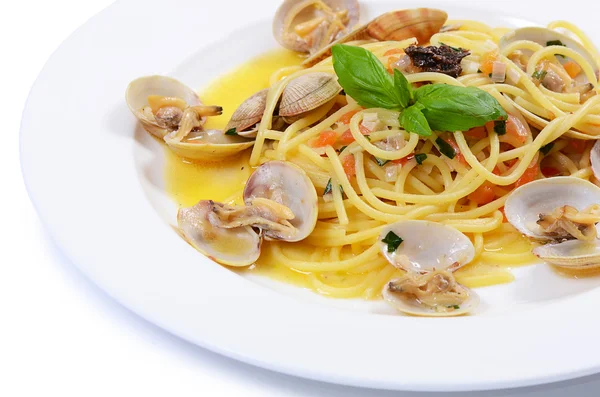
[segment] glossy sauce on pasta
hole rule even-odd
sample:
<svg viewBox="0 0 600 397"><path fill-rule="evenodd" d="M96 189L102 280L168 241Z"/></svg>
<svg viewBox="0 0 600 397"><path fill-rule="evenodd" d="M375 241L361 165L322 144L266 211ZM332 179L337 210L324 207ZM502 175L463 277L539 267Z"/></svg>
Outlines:
<svg viewBox="0 0 600 397"><path fill-rule="evenodd" d="M367 240L358 245L352 245L341 248L322 247L315 243L323 229L317 228L313 235L303 242L296 243L264 242L261 256L256 264L247 269L234 269L240 272L251 272L317 291L322 294L342 298L362 297L368 299L378 298L384 283L402 274L383 259L367 267L359 266L351 270L336 271L335 261L354 259L370 247L376 240ZM169 150L165 149L166 162L165 175L167 191L176 203L182 206L191 206L204 199L240 204L244 184L253 171L249 163L251 150L221 163L192 162L178 157ZM205 128L223 129L234 110L248 97L259 90L269 87L272 74L283 67L299 65L302 60L299 56L286 50L275 50L251 60L232 71L220 77L199 93L204 103L224 106L223 116L210 118ZM486 233L477 260L455 273L457 281L468 287L478 287L512 282L514 278L509 268L535 262L529 241L517 233L508 223L491 233ZM282 263L281 254L293 261L323 261L326 268L313 271L294 269L293 265ZM374 221L365 221L364 225L369 225Z"/></svg>

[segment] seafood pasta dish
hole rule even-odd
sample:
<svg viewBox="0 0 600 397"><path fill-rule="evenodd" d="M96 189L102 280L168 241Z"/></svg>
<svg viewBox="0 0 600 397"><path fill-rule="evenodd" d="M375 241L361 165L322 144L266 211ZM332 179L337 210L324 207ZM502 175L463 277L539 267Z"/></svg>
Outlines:
<svg viewBox="0 0 600 397"><path fill-rule="evenodd" d="M252 272L303 287L333 298L383 299L403 314L425 316L457 316L476 312L480 300L476 288L513 282L512 268L525 265L546 266L571 274L592 272L600 266L600 246L596 226L600 219L600 138L599 53L585 33L572 23L557 20L544 27L507 28L487 25L477 20L453 20L442 10L423 8L392 10L369 21L360 21L360 4L355 0L284 0L273 16L273 35L281 47L253 58L217 79L199 94L178 80L164 76L144 76L129 83L126 102L145 130L164 143L167 154L165 178L170 196L178 203L177 224L181 236L203 255L238 272Z"/></svg>

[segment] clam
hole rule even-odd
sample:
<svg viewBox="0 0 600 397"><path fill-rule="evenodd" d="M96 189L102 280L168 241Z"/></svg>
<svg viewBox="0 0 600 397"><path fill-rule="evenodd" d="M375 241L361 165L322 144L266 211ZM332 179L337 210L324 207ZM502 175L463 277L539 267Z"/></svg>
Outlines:
<svg viewBox="0 0 600 397"><path fill-rule="evenodd" d="M590 158L592 170L594 175L596 179L600 180L600 140L598 140L594 145L590 153Z"/></svg>
<svg viewBox="0 0 600 397"><path fill-rule="evenodd" d="M600 188L590 182L574 177L554 177L529 183L518 188L508 198L505 205L505 213L508 221L523 234L535 240L547 243L534 249L533 253L541 259L556 266L574 269L600 267L600 242L597 237L597 225L600 220Z"/></svg>
<svg viewBox="0 0 600 397"><path fill-rule="evenodd" d="M384 228L380 234L381 252L392 265L407 272L405 276L387 283L382 293L384 300L398 310L406 314L422 316L455 316L467 314L475 309L479 302L479 298L475 292L457 283L451 273L472 261L476 253L473 244L464 234L448 226L434 222L414 220L396 222Z"/></svg>
<svg viewBox="0 0 600 397"><path fill-rule="evenodd" d="M303 65L309 67L314 65L331 55L331 47L336 44L341 44L356 40L363 40L372 39L380 41L399 41L411 38L415 38L419 44L424 44L430 41L432 35L439 32L444 25L447 19L447 13L440 10L428 8L418 8L416 9L406 9L389 12L380 16L358 29L340 38L328 46L323 48L304 61Z"/></svg>
<svg viewBox="0 0 600 397"><path fill-rule="evenodd" d="M245 203L249 206L263 199L271 200L289 209L294 217L288 221L295 228L294 233L286 235L277 230L263 230L267 239L282 240L292 242L303 240L314 230L317 221L318 211L318 202L316 190L312 182L301 168L289 162L277 161L270 161L258 167L248 180L243 193Z"/></svg>
<svg viewBox="0 0 600 397"><path fill-rule="evenodd" d="M254 145L254 140L249 140L241 136L225 134L223 130L193 130L181 140L171 139L166 135L165 142L170 149L179 156L193 160L217 161L234 156Z"/></svg>
<svg viewBox="0 0 600 397"><path fill-rule="evenodd" d="M252 264L259 258L262 238L251 226L245 226L226 229L215 225L211 222L210 217L218 203L208 200L204 200L190 208L182 208L178 211L177 218L179 228L188 242L199 251L211 259L219 263L230 266L247 266Z"/></svg>
<svg viewBox="0 0 600 397"><path fill-rule="evenodd" d="M276 39L282 46L294 51L309 53L314 53L349 32L359 19L359 5L357 0L324 0L320 1L310 0L285 0L276 12L273 22L273 32Z"/></svg>
<svg viewBox="0 0 600 397"><path fill-rule="evenodd" d="M597 78L599 75L599 67L598 62L594 56L579 42L572 38L555 30L541 27L525 27L514 30L508 33L501 38L499 45L500 49L502 49L514 42L524 40L532 41L546 47L550 43L559 41L567 47L572 49L577 52L589 62L593 67Z"/></svg>
<svg viewBox="0 0 600 397"><path fill-rule="evenodd" d="M284 89L279 107L279 116L286 117L291 117L300 115L315 109L336 97L342 90L342 88L337 81L337 76L331 73L317 72L302 75L290 81Z"/></svg>
<svg viewBox="0 0 600 397"><path fill-rule="evenodd" d="M258 130L258 124L261 120L265 110L267 97L269 91L268 89L264 89L251 96L240 105L233 114L224 131L229 131L233 129L239 135L245 137L255 137Z"/></svg>
<svg viewBox="0 0 600 397"><path fill-rule="evenodd" d="M368 24L368 32L370 36L380 41L398 41L414 37L421 45L429 42L431 36L439 32L444 25L447 19L447 13L441 10L428 8L415 8L388 12L378 17Z"/></svg>
<svg viewBox="0 0 600 397"><path fill-rule="evenodd" d="M138 78L129 84L126 91L126 102L131 111L141 123L145 130L161 139L169 133L176 130L185 108L192 106L203 106L196 92L177 80L169 77L155 75Z"/></svg>

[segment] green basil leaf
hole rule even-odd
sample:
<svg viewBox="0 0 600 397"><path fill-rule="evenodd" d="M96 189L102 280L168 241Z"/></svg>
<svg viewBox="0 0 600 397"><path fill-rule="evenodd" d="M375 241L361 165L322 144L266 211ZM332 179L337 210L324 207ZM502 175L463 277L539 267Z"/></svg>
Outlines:
<svg viewBox="0 0 600 397"><path fill-rule="evenodd" d="M422 165L423 163L427 158L427 154L423 153L419 153L414 156L416 157L414 157L418 165Z"/></svg>
<svg viewBox="0 0 600 397"><path fill-rule="evenodd" d="M403 96L394 84L394 80L385 67L374 54L364 48L338 44L332 47L333 63L334 69L338 77L338 82L343 88L346 94L355 99L359 105L368 108L379 107L389 109L402 109Z"/></svg>
<svg viewBox="0 0 600 397"><path fill-rule="evenodd" d="M495 98L486 92L476 87L461 87L442 84L429 84L421 87L414 92L415 101L425 107L422 111L432 130L453 132L458 131L465 131L475 127L483 126L486 122L507 118L507 114Z"/></svg>
<svg viewBox="0 0 600 397"><path fill-rule="evenodd" d="M387 251L390 253L394 253L403 241L403 239L395 234L393 231L390 231L382 241L383 243L387 244Z"/></svg>
<svg viewBox="0 0 600 397"><path fill-rule="evenodd" d="M448 143L444 140L442 138L438 137L435 141L441 153L443 154L447 157L451 159L453 159L456 155L456 153L453 147Z"/></svg>
<svg viewBox="0 0 600 397"><path fill-rule="evenodd" d="M506 134L506 120L498 120L494 121L494 131L495 131L497 135L501 136Z"/></svg>
<svg viewBox="0 0 600 397"><path fill-rule="evenodd" d="M331 179L329 179L329 180L324 191L323 196L327 195L328 194L332 193L332 186Z"/></svg>
<svg viewBox="0 0 600 397"><path fill-rule="evenodd" d="M228 129L225 133L225 135L229 135L233 136L238 135L235 126L234 128Z"/></svg>
<svg viewBox="0 0 600 397"><path fill-rule="evenodd" d="M548 72L544 70L537 70L539 71L535 71L532 75L532 78L536 79L540 81L544 79L546 76Z"/></svg>
<svg viewBox="0 0 600 397"><path fill-rule="evenodd" d="M423 112L424 106L418 103L414 105L409 107L402 111L401 115L399 120L401 125L406 131L417 134L423 136L430 136L432 133L430 126Z"/></svg>
<svg viewBox="0 0 600 397"><path fill-rule="evenodd" d="M394 69L394 84L398 92L401 108L407 108L412 100L412 89L410 84L404 75L398 69Z"/></svg>
<svg viewBox="0 0 600 397"><path fill-rule="evenodd" d="M377 164L381 167L388 163L390 161L388 160L383 159L376 157L374 157L375 160Z"/></svg>

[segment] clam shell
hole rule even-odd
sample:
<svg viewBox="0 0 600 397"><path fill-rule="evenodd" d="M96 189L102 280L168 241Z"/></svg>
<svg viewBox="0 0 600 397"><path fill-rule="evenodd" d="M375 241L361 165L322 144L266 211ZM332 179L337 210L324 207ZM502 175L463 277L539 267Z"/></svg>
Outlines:
<svg viewBox="0 0 600 397"><path fill-rule="evenodd" d="M233 114L230 120L224 130L226 131L235 128L238 135L246 137L251 137L256 136L256 127L248 131L248 128L253 127L261 121L266 106L266 102L269 89L264 89L251 96L240 105Z"/></svg>
<svg viewBox="0 0 600 397"><path fill-rule="evenodd" d="M590 153L590 157L591 165L593 173L596 178L596 179L600 180L600 140L598 140L594 145Z"/></svg>
<svg viewBox="0 0 600 397"><path fill-rule="evenodd" d="M590 269L600 267L600 241L588 242L577 240L569 240L556 244L548 244L537 247L533 250L534 255L546 262L559 267L574 269Z"/></svg>
<svg viewBox="0 0 600 397"><path fill-rule="evenodd" d="M481 301L477 293L461 285L469 294L469 298L461 304L459 309L445 312L439 312L432 308L422 304L415 299L412 299L408 296L396 293L390 291L389 287L390 283L386 283L382 293L383 299L394 308L403 313L414 316L429 317L453 317L465 315L475 310ZM390 282L395 282L399 280L393 280Z"/></svg>
<svg viewBox="0 0 600 397"><path fill-rule="evenodd" d="M438 9L426 8L417 8L392 11L378 17L368 24L368 32L370 36L380 41L398 41L414 37L418 40L419 44L426 44L434 34L438 33L445 23L447 19L447 13Z"/></svg>
<svg viewBox="0 0 600 397"><path fill-rule="evenodd" d="M555 177L533 181L518 188L510 194L505 204L505 214L508 222L523 234L536 239L550 241L551 237L546 236L537 224L539 214L550 213L560 206L568 205L583 210L591 205L600 203L600 188L590 182L578 178L568 177Z"/></svg>
<svg viewBox="0 0 600 397"><path fill-rule="evenodd" d="M317 50L313 45L290 31L297 22L303 22L310 19L311 15L309 11L305 8L300 11L301 3L305 3L310 4L311 2L304 0L285 0L278 9L275 14L273 21L273 35L280 45L291 50L301 52L313 52ZM348 19L347 30L338 35L334 40L342 36L359 22L360 11L360 7L357 0L321 0L334 11L348 10Z"/></svg>
<svg viewBox="0 0 600 397"><path fill-rule="evenodd" d="M262 240L261 236L251 227L243 227L231 229L218 228L211 226L208 217L213 204L210 200L204 200L192 207L178 209L177 220L179 228L186 239L193 247L214 261L225 265L238 267L251 265L259 258Z"/></svg>
<svg viewBox="0 0 600 397"><path fill-rule="evenodd" d="M160 138L165 138L163 137L172 131L158 126L155 120L146 116L141 110L148 105L147 98L151 95L157 95L169 97L174 97L182 99L190 106L201 106L202 104L196 92L177 80L169 77L156 75L139 78L131 82L126 89L126 101L128 106L131 111L141 123L145 130L154 135Z"/></svg>
<svg viewBox="0 0 600 397"><path fill-rule="evenodd" d="M392 265L407 272L426 273L436 270L445 270L454 271L472 261L475 254L475 248L467 236L452 227L433 222L420 220L407 220L388 225L382 231L379 239L382 253ZM388 245L383 241L390 231L404 240L394 252L388 252Z"/></svg>
<svg viewBox="0 0 600 397"><path fill-rule="evenodd" d="M318 215L318 201L316 189L304 170L292 163L281 161L270 161L258 167L248 180L243 193L245 203L249 204L253 199L259 197L273 200L289 208L296 217L289 222L299 230L292 239L284 239L291 242L303 240L314 230ZM265 236L274 239L282 239L282 238L265 230Z"/></svg>
<svg viewBox="0 0 600 397"><path fill-rule="evenodd" d="M179 156L193 160L214 161L222 160L236 155L254 145L254 140L250 141L242 137L225 135L223 131L219 130L206 130L208 131L193 132L187 136L185 140L181 141L165 138L165 142L170 149Z"/></svg>
<svg viewBox="0 0 600 397"><path fill-rule="evenodd" d="M542 27L525 27L514 30L508 33L502 37L499 43L500 50L504 48L515 41L526 40L535 42L543 46L546 46L548 42L553 41L560 40L563 44L577 52L585 58L594 68L597 78L599 74L599 67L598 62L595 58L582 44L571 37L554 30Z"/></svg>
<svg viewBox="0 0 600 397"><path fill-rule="evenodd" d="M341 92L342 88L337 81L337 76L333 74L321 72L315 72L302 75L289 82L285 88L282 95L279 111L279 115L285 117L295 116L312 110L328 102Z"/></svg>
<svg viewBox="0 0 600 397"><path fill-rule="evenodd" d="M321 49L312 55L301 64L306 67L311 67L332 55L332 51L331 50L334 45L341 44L353 41L360 40L366 40L371 39L368 33L367 29L367 25L363 25L346 35L333 42L327 46Z"/></svg>

